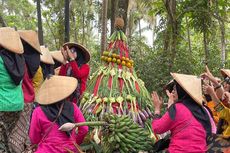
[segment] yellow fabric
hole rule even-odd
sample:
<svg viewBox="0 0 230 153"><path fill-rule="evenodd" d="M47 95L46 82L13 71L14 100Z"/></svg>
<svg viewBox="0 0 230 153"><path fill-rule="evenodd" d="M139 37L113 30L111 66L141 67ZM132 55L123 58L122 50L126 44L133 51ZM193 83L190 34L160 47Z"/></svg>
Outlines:
<svg viewBox="0 0 230 153"><path fill-rule="evenodd" d="M221 118L227 121L227 123L228 124L224 125L223 130L224 128L223 135L224 137L229 138L230 136L230 109L226 107L221 111L220 112L220 118Z"/></svg>
<svg viewBox="0 0 230 153"><path fill-rule="evenodd" d="M36 94L41 85L43 81L43 75L41 66L39 66L39 67L35 75L35 77L34 75L32 82L33 80L33 86L35 90L35 92Z"/></svg>
<svg viewBox="0 0 230 153"><path fill-rule="evenodd" d="M219 113L215 111L214 106L215 108L215 103L212 101L211 101L207 103L207 105L212 112L215 124L217 124L219 120Z"/></svg>
<svg viewBox="0 0 230 153"><path fill-rule="evenodd" d="M225 107L223 104L221 104L223 108L220 112L219 110L219 115L220 119L223 119L228 123L224 125L223 126L222 128L224 129L223 133L223 137L228 138L230 137L230 108Z"/></svg>

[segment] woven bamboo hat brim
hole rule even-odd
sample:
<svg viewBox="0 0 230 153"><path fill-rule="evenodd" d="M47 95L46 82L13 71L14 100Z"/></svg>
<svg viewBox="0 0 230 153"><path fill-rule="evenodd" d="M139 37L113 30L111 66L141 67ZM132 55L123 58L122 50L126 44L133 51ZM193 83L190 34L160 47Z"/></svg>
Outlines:
<svg viewBox="0 0 230 153"><path fill-rule="evenodd" d="M203 101L202 90L201 78L199 78L196 76L192 75L188 75L175 73L171 73L171 74L174 79L191 97L195 101L199 104L202 105Z"/></svg>
<svg viewBox="0 0 230 153"><path fill-rule="evenodd" d="M75 47L84 54L85 58L85 63L88 63L90 60L90 54L88 50L89 49L87 49L82 45L76 43L70 42L68 42L64 44L63 47L64 48L66 48L66 46L70 47L68 48Z"/></svg>
<svg viewBox="0 0 230 153"><path fill-rule="evenodd" d="M60 65L59 67L58 67L54 69L54 73L55 75L59 75L59 74L61 67Z"/></svg>
<svg viewBox="0 0 230 153"><path fill-rule="evenodd" d="M62 51L51 51L51 53L50 51L51 55L53 58L54 59L59 62L62 63L64 62L64 58L61 52Z"/></svg>
<svg viewBox="0 0 230 153"><path fill-rule="evenodd" d="M38 52L41 54L40 46L38 38L38 36L37 32L36 32L32 30L18 30L20 37L27 43L32 47Z"/></svg>
<svg viewBox="0 0 230 153"><path fill-rule="evenodd" d="M49 47L41 46L40 46L42 54L41 56L40 54L41 59L41 63L42 62L46 64L52 64L53 66L54 62L54 61L48 48Z"/></svg>
<svg viewBox="0 0 230 153"><path fill-rule="evenodd" d="M228 77L226 76L230 77L230 69L221 69L221 75L222 73L223 77Z"/></svg>
<svg viewBox="0 0 230 153"><path fill-rule="evenodd" d="M22 54L24 52L22 43L19 35L17 31L16 32L13 28L7 27L4 27L0 28L0 46L6 49L11 52L19 54Z"/></svg>
<svg viewBox="0 0 230 153"><path fill-rule="evenodd" d="M36 96L36 100L39 104L46 105L52 104L57 102L63 100L69 96L74 92L77 87L78 82L76 78L73 77L59 76L54 75L49 78L46 79L41 86Z"/></svg>

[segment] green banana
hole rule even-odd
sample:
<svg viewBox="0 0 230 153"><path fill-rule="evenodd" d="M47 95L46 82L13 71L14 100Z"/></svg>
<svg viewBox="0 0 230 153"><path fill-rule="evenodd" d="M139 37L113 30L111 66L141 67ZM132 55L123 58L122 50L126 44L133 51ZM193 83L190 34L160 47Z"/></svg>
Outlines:
<svg viewBox="0 0 230 153"><path fill-rule="evenodd" d="M115 134L115 139L117 142L121 142L121 139L116 135Z"/></svg>

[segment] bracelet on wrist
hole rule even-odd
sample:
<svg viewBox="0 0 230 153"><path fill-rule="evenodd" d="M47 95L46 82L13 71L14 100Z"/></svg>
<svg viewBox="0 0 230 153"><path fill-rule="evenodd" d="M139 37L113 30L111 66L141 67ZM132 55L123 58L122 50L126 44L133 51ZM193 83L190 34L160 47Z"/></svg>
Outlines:
<svg viewBox="0 0 230 153"><path fill-rule="evenodd" d="M70 58L69 60L70 62L76 60L74 58Z"/></svg>
<svg viewBox="0 0 230 153"><path fill-rule="evenodd" d="M220 88L221 88L221 84L217 85L219 86L214 87L214 89L215 91Z"/></svg>

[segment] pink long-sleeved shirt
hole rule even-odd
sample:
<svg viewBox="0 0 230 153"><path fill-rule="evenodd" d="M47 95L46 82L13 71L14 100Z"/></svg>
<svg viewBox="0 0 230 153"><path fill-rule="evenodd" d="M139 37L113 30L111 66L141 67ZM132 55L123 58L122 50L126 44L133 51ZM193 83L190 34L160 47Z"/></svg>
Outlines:
<svg viewBox="0 0 230 153"><path fill-rule="evenodd" d="M176 113L175 120L171 119L168 112L167 112L159 119L157 119L153 120L152 125L153 131L157 134L161 134L169 130L171 131L171 139L168 150L171 153L205 153L207 149L206 144L206 134L205 130L201 124L201 123L197 121L188 108L181 103L177 103L176 105L175 103L176 109Z"/></svg>
<svg viewBox="0 0 230 153"><path fill-rule="evenodd" d="M69 138L66 133L58 130L59 126L55 123L50 131L44 140L40 143L41 139L42 140L43 136L49 128L51 126L52 122L48 120L48 119L42 110L41 107L37 107L34 111L32 117L30 127L29 136L32 144L39 144L38 148L35 153L66 153L68 152L64 149L67 148L75 152L77 152L76 148L74 146L73 142L76 142L77 144L81 144L88 131L88 127L86 126L82 126L78 128L78 132L76 135L75 130L73 130L71 135ZM78 107L74 104L73 103L74 109L74 118L76 123L82 122L86 122L81 112Z"/></svg>

